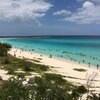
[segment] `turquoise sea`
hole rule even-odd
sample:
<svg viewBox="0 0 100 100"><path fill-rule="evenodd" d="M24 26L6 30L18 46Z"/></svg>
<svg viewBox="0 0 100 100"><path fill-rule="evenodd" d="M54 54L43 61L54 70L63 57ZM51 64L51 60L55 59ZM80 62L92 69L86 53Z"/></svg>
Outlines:
<svg viewBox="0 0 100 100"><path fill-rule="evenodd" d="M91 62L89 63L94 66L100 65L100 38L95 38L91 37L93 38L87 37L88 38L84 37L86 38L80 37L59 37L55 38L51 37L50 39L50 37L44 38L38 37L40 38L0 38L1 43L2 42L5 42L10 43L13 47L22 48L28 50L32 52L36 52L41 54L42 52L42 54L51 55L55 57L67 59L81 63L89 64L87 63Z"/></svg>

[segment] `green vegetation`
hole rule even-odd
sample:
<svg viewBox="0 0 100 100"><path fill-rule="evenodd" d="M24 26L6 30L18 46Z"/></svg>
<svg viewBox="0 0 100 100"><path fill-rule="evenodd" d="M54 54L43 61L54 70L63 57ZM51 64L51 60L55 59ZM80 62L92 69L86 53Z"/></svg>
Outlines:
<svg viewBox="0 0 100 100"><path fill-rule="evenodd" d="M77 98L80 98L81 93L85 93L87 91L83 91L84 89L85 88L81 86L81 90L80 87L73 86L73 85L62 78L61 77L60 75L52 74L44 74L44 75L40 77L36 77L29 79L30 80L26 82L26 79L23 77L19 77L15 78L13 77L11 78L7 81L1 86L0 87L0 99L3 100L76 100L73 95L73 90L75 90L76 88L77 93L78 93ZM57 80L61 81L59 82L58 84L58 82ZM79 91L83 90L82 91L82 92ZM48 77L49 79L46 78ZM62 81L63 79L63 83ZM56 78L53 78L54 77ZM78 91L77 89L78 88ZM60 82L61 84L60 83L59 85Z"/></svg>
<svg viewBox="0 0 100 100"><path fill-rule="evenodd" d="M78 86L74 85L70 82L64 79L64 76L57 74L51 74L46 72L50 70L49 66L39 64L37 64L41 62L37 60L32 60L30 61L27 59L19 59L12 56L8 54L7 55L8 49L9 51L11 47L12 46L6 43L0 43L0 67L3 69L8 71L8 74L12 75L14 77L9 78L9 80L5 81L0 78L0 82L2 81L2 84L0 83L0 100L82 100L83 95L87 93L89 94L89 89L82 85ZM92 95L87 95L88 100L100 100L100 95L94 94L90 94ZM39 74L40 77L34 76L36 77L31 78L30 77L28 81L25 77L31 75L31 72L35 72L35 73ZM85 69L79 69L75 68L74 70L81 72L86 71ZM34 61L34 63L32 62ZM18 77L15 77L16 76Z"/></svg>
<svg viewBox="0 0 100 100"><path fill-rule="evenodd" d="M8 74L15 74L15 71L18 71L20 68L20 71L24 71L24 72L28 73L32 72L41 73L45 71L48 71L49 70L49 66L42 65L40 64L36 64L26 60L22 59L15 58L10 55L7 56L10 57L5 60L4 59L6 58L2 59L3 61L2 60L0 64L3 65L3 69L7 70L8 72Z"/></svg>
<svg viewBox="0 0 100 100"><path fill-rule="evenodd" d="M88 70L86 70L81 68L74 68L73 70L80 72L84 72Z"/></svg>
<svg viewBox="0 0 100 100"><path fill-rule="evenodd" d="M7 52L10 50L11 46L10 44L6 43L0 43L0 56L5 57L3 56L7 56Z"/></svg>
<svg viewBox="0 0 100 100"><path fill-rule="evenodd" d="M0 65L1 68L3 65L3 69L7 70L8 72L8 74L17 75L22 74L19 72L18 74L19 69L20 71L24 71L24 73L21 73L26 76L31 74L31 72L35 72L40 74L44 72L49 70L49 66L42 65L40 64L36 64L35 62L40 62L38 60L34 60L34 62L35 63L33 63L27 59L19 59L12 56L6 53L10 50L11 46L12 45L5 43L0 43L0 53L1 51L0 56L0 63L1 67Z"/></svg>
<svg viewBox="0 0 100 100"><path fill-rule="evenodd" d="M78 100L80 97L80 100L82 99L83 94L87 92L87 90L83 85L78 87L74 89L73 88L72 94L72 98L73 96L74 100Z"/></svg>

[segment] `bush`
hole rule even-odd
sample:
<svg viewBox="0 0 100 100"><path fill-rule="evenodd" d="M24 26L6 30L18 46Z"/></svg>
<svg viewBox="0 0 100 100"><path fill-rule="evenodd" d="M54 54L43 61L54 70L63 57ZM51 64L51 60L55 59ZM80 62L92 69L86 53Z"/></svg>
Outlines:
<svg viewBox="0 0 100 100"><path fill-rule="evenodd" d="M69 87L70 88L70 85L73 86L71 85L73 84L67 84L69 83L64 81L64 83L68 87L65 87L64 85L56 84L55 80L56 81L58 79L59 81L59 78L58 78L56 79L51 77L52 75L51 73L49 80L47 80L47 78L43 76L39 77L30 78L29 81L26 82L26 79L22 76L14 78L11 78L3 84L0 88L0 100L78 100L80 96L81 98L82 96L86 91L85 87L83 86L76 87L70 89L66 88ZM61 76L54 75L52 76L60 77L60 79L60 80L64 80L62 79L61 78ZM53 79L54 82L52 82Z"/></svg>
<svg viewBox="0 0 100 100"><path fill-rule="evenodd" d="M81 72L83 72L87 71L87 70L80 68L74 68L73 70Z"/></svg>
<svg viewBox="0 0 100 100"><path fill-rule="evenodd" d="M6 69L8 70L8 73L6 74L14 74L14 70L15 69L11 68Z"/></svg>
<svg viewBox="0 0 100 100"><path fill-rule="evenodd" d="M9 57L4 57L3 60L3 62L1 63L5 64L9 64L10 62Z"/></svg>
<svg viewBox="0 0 100 100"><path fill-rule="evenodd" d="M0 56L2 57L7 56L7 52L11 49L11 45L7 43L0 43Z"/></svg>
<svg viewBox="0 0 100 100"><path fill-rule="evenodd" d="M83 85L80 86L76 87L78 88L73 89L72 93L72 97L76 99L73 100L78 100L80 97L80 100L83 100L81 99L83 95L84 94L88 91L87 90Z"/></svg>
<svg viewBox="0 0 100 100"><path fill-rule="evenodd" d="M22 61L21 64L22 68L23 66L24 71L31 71L32 65L32 63L27 61Z"/></svg>

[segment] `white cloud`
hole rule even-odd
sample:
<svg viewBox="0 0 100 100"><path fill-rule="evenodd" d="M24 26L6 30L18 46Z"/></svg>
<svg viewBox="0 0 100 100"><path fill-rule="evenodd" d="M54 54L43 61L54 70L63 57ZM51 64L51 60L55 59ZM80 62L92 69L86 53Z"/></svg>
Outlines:
<svg viewBox="0 0 100 100"><path fill-rule="evenodd" d="M55 12L52 14L56 16L57 15L59 15L67 16L71 15L71 12L66 10L61 10L59 11Z"/></svg>
<svg viewBox="0 0 100 100"><path fill-rule="evenodd" d="M88 9L94 8L96 6L91 2L87 1L83 3L83 8Z"/></svg>
<svg viewBox="0 0 100 100"><path fill-rule="evenodd" d="M84 2L89 1L94 3L97 4L99 3L100 5L100 0L75 0L78 2Z"/></svg>
<svg viewBox="0 0 100 100"><path fill-rule="evenodd" d="M79 8L74 12L72 12L70 16L67 16L62 20L66 21L78 23L84 24L89 23L87 24L93 23L100 24L100 5L97 5L92 2L87 1L85 2L84 2L81 8Z"/></svg>
<svg viewBox="0 0 100 100"><path fill-rule="evenodd" d="M30 20L28 19L36 20L38 18L43 17L50 8L51 6L52 8L52 4L51 4L47 2L44 1L46 0L0 0L0 20L6 21L18 19L23 20Z"/></svg>

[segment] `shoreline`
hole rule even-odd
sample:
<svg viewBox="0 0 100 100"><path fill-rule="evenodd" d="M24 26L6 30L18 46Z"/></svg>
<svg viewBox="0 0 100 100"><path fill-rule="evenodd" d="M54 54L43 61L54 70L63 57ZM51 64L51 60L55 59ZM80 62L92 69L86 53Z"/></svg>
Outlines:
<svg viewBox="0 0 100 100"><path fill-rule="evenodd" d="M92 65L90 65L90 67L89 66L89 64L83 63L77 61L69 60L71 59L66 59L61 57L57 57L52 55L52 58L55 59L66 62L80 65L85 67L96 69L97 69L97 67ZM20 50L22 52L23 51L33 54L35 54L41 57L40 55L44 56L42 57L46 57L50 58L50 55L45 54L33 51L25 50L23 49L22 51L22 48L13 47L13 49Z"/></svg>
<svg viewBox="0 0 100 100"><path fill-rule="evenodd" d="M26 59L31 61L34 60L32 61L37 60L41 62L35 62L37 63L49 66L50 70L51 71L47 71L46 73L50 73L59 74L65 77L63 77L63 78L76 85L85 85L86 87L87 82L87 78L96 73L97 74L93 81L93 85L92 83L90 90L94 90L93 91L95 90L96 93L100 93L100 67L97 71L96 67L92 68L94 67L89 67L84 64L78 63L73 61L67 60L60 58L58 59L55 57L50 58L49 56L42 54L33 52L20 49L16 48L12 48L8 53L13 56L14 56L15 53L16 55L16 57L21 59L26 58ZM0 76L1 76L3 80L8 80L11 76L6 73L8 72L2 69L0 69ZM30 78L38 75L39 74L33 72L32 71L32 75L28 76L25 77ZM82 72L74 70L75 68L80 69L84 69L87 70ZM33 74L34 73L34 76Z"/></svg>
<svg viewBox="0 0 100 100"><path fill-rule="evenodd" d="M63 58L64 57L59 57L52 55L51 55L53 59L55 59L59 60L64 61L75 64L82 65L82 66L95 69L97 69L97 67L93 65L90 64L90 67L89 66L89 64L84 63L72 60ZM37 55L41 55L45 57L49 57L50 59L50 55L46 54L33 51L28 50L21 48L13 47L11 48L19 50L24 51L30 53L36 54ZM23 49L24 50L22 50L22 49Z"/></svg>
<svg viewBox="0 0 100 100"><path fill-rule="evenodd" d="M22 51L22 49L28 52L31 52L46 56L48 56L52 55L53 58L67 61L73 63L78 63L88 67L90 64L90 67L97 68L98 65L98 68L100 64L99 60L100 62L100 58L95 55L95 56L91 54L89 54L89 55L81 51L82 52L74 52L75 50L71 52L66 50L62 50L60 51L60 49L55 49L53 54L51 51L53 51L53 49L47 48L47 50L45 49L38 48L32 47L34 48L28 48L27 44L26 46L25 46L26 45L20 44L23 45L23 46L18 46L19 45L21 45L19 44L16 46L14 44L12 47L17 49L21 49ZM7 43L11 44L13 43L5 42L3 43ZM54 53L57 51L57 50L60 52ZM64 52L66 53L63 53Z"/></svg>
<svg viewBox="0 0 100 100"><path fill-rule="evenodd" d="M84 64L82 64L74 63L73 61L65 60L58 59L54 57L51 58L47 56L42 54L42 57L41 54L28 51L26 51L19 49L13 48L9 51L9 55L10 53L13 57L15 52L16 53L16 57L19 58L23 58L23 57L28 59L39 60L40 62L40 64L46 65L50 66L52 71L50 73L60 74L61 75L66 76L64 77L67 81L68 80L73 83L78 84L82 84L86 85L86 78L87 74L88 76L94 74L92 73L97 73L97 75L95 79L94 78L95 85L93 86L97 87L98 86L99 88L100 74L100 69L96 70L98 69L92 67L88 67ZM80 69L84 69L87 71L81 72L74 70L76 68ZM100 92L100 87L99 90ZM97 88L96 90L98 90Z"/></svg>
<svg viewBox="0 0 100 100"><path fill-rule="evenodd" d="M77 65L81 67L83 67L89 69L93 69L98 71L99 70L100 72L100 67L98 70L95 66L91 65L89 68L88 64L83 63L79 63L76 61L72 61L68 59L61 58L53 56L51 57L53 58L50 58L50 56L45 54L39 53L32 51L33 52L29 51L24 51L24 48L23 50L18 48L13 47L9 52L9 55L10 53L13 57L14 56L14 52L17 51L16 53L19 55L16 55L17 58L19 58L23 59L23 57L27 59L33 60L31 59L35 60L39 60L42 61L42 64L44 60L43 59L44 58L52 59L53 60L57 60L61 62L64 62ZM23 53L28 54L33 56L31 56L21 54ZM39 58L43 58L41 59ZM21 53L19 53L19 52L20 52ZM43 56L41 56L41 55L42 55ZM45 62L44 61L44 63L45 63Z"/></svg>

